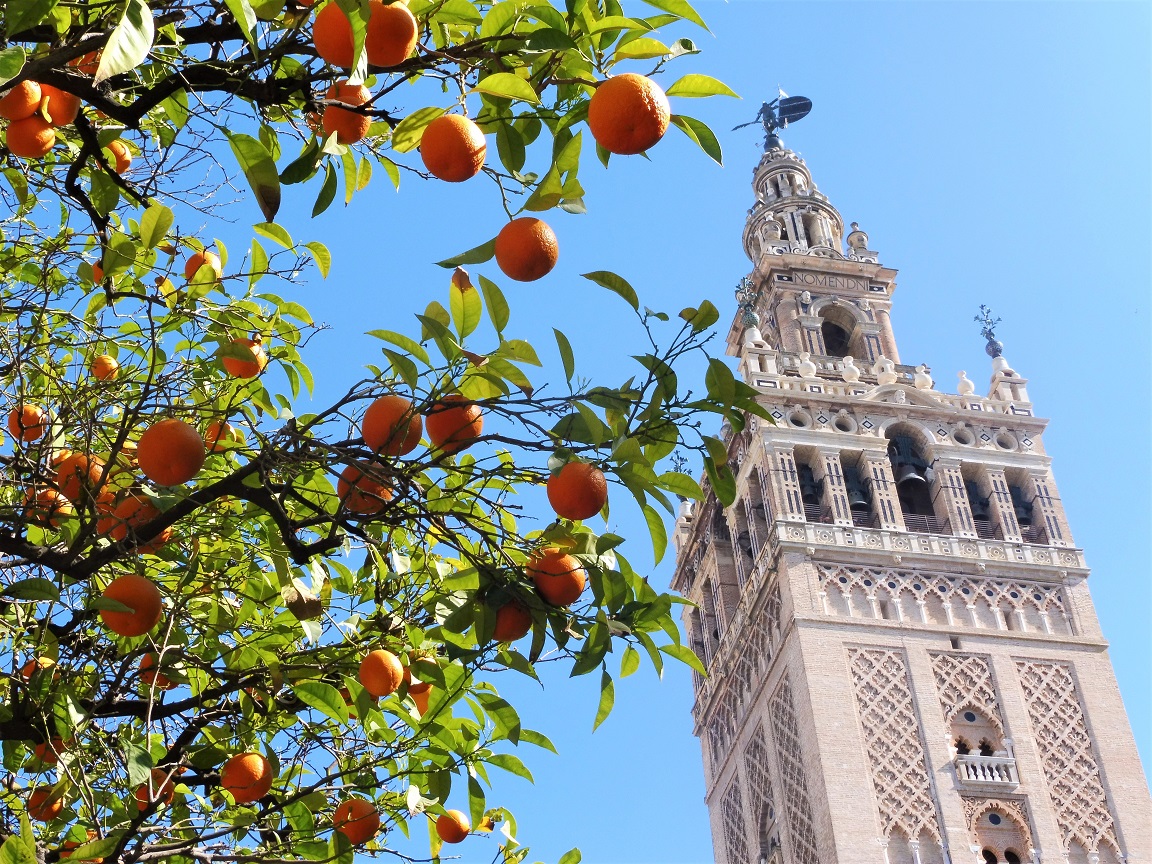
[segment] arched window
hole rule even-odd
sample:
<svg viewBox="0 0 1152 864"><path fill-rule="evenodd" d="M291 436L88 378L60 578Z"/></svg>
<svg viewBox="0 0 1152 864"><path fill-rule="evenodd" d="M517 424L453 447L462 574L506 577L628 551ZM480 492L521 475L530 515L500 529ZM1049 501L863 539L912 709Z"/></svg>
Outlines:
<svg viewBox="0 0 1152 864"><path fill-rule="evenodd" d="M995 756L995 747L985 738L980 741L979 746L979 755L987 757Z"/></svg>
<svg viewBox="0 0 1152 864"><path fill-rule="evenodd" d="M817 522L822 521L823 511L823 483L817 479L811 465L797 458L798 481L805 513L806 520L810 522Z"/></svg>
<svg viewBox="0 0 1152 864"><path fill-rule="evenodd" d="M1004 853L1004 857L1006 864L1020 864L1021 860L1019 855L1013 849L1007 849Z"/></svg>
<svg viewBox="0 0 1152 864"><path fill-rule="evenodd" d="M984 848L981 853L983 860L988 864L998 864L998 859L995 852L988 848Z"/></svg>
<svg viewBox="0 0 1152 864"><path fill-rule="evenodd" d="M966 755L970 754L971 750L970 746L966 740L962 738L957 738L954 744L957 755Z"/></svg>
<svg viewBox="0 0 1152 864"><path fill-rule="evenodd" d="M981 756L993 756L1003 748L1001 729L981 711L969 708L960 712L951 722L951 736L955 742L957 756L966 756L973 752L972 742L978 742L975 746L976 752Z"/></svg>
<svg viewBox="0 0 1152 864"><path fill-rule="evenodd" d="M896 487L897 495L908 530L934 533L938 531L930 490L933 472L916 441L909 436L897 433L890 436L888 454Z"/></svg>
<svg viewBox="0 0 1152 864"><path fill-rule="evenodd" d="M829 305L820 310L821 332L825 356L841 357L851 354L858 357L862 355L859 349L857 334L857 321L851 312L841 306Z"/></svg>

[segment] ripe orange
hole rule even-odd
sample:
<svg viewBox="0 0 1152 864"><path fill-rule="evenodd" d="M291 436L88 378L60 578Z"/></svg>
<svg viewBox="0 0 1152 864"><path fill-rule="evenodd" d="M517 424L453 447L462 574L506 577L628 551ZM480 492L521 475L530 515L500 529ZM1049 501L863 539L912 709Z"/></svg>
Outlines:
<svg viewBox="0 0 1152 864"><path fill-rule="evenodd" d="M106 149L112 153L114 161L114 168L117 174L123 174L127 172L132 164L133 158L131 152L125 143L119 139L115 139L105 146Z"/></svg>
<svg viewBox="0 0 1152 864"><path fill-rule="evenodd" d="M36 111L42 102L42 90L41 85L34 81L25 80L14 86L0 99L0 117L14 121L30 118Z"/></svg>
<svg viewBox="0 0 1152 864"><path fill-rule="evenodd" d="M448 810L436 820L436 831L442 842L452 844L463 842L470 830L470 824L467 816L459 810Z"/></svg>
<svg viewBox="0 0 1152 864"><path fill-rule="evenodd" d="M36 159L44 157L55 145L55 128L38 114L24 119L11 121L7 129L6 144L13 155L23 158Z"/></svg>
<svg viewBox="0 0 1152 864"><path fill-rule="evenodd" d="M647 77L633 73L625 73L601 82L590 100L588 111L588 125L597 143L612 153L626 155L642 153L657 143L666 132L670 119L670 106L662 88Z"/></svg>
<svg viewBox="0 0 1152 864"><path fill-rule="evenodd" d="M365 114L328 104L323 111L322 124L325 137L336 134L338 142L346 145L358 142L367 135L372 119ZM371 92L362 85L353 85L346 81L334 83L326 94L326 99L335 100L345 105L356 106L363 105L371 99ZM330 4L329 8L333 8L336 4Z"/></svg>
<svg viewBox="0 0 1152 864"><path fill-rule="evenodd" d="M140 636L148 632L159 622L163 606L161 593L153 583L144 577L134 574L125 574L115 579L102 593L103 597L120 602L133 610L129 612L101 609L99 613L104 624L117 635L128 637Z"/></svg>
<svg viewBox="0 0 1152 864"><path fill-rule="evenodd" d="M404 669L398 657L389 651L378 649L368 653L360 663L358 679L369 693L376 697L388 696L399 687L404 675Z"/></svg>
<svg viewBox="0 0 1152 864"><path fill-rule="evenodd" d="M242 359L235 357L225 356L221 357L221 362L227 372L231 377L249 379L257 376L267 367L268 359L259 340L260 339L238 338L232 340L232 345L236 348L251 354L251 359Z"/></svg>
<svg viewBox="0 0 1152 864"><path fill-rule="evenodd" d="M45 433L47 426L47 420L44 410L36 406L27 404L18 404L9 414L7 424L8 429L14 438L25 443L37 440Z"/></svg>
<svg viewBox="0 0 1152 864"><path fill-rule="evenodd" d="M412 698L416 706L419 716L427 714L431 692L431 685L427 685L425 689L415 692L409 691L409 694Z"/></svg>
<svg viewBox="0 0 1152 864"><path fill-rule="evenodd" d="M415 449L421 437L423 424L420 416L413 411L411 402L405 398L391 393L376 399L366 410L361 425L361 432L366 446L372 450L391 456L405 455Z"/></svg>
<svg viewBox="0 0 1152 864"><path fill-rule="evenodd" d="M403 669L402 680L407 686L407 691L409 695L427 694L432 688L432 683L427 681L413 680L413 667L416 667L415 671L419 674L421 666L425 666L436 667L435 661L428 658L422 658L412 661L412 665Z"/></svg>
<svg viewBox="0 0 1152 864"><path fill-rule="evenodd" d="M27 810L29 817L37 821L49 822L56 818L63 809L63 801L59 797L51 799L51 786L39 786L34 789L27 802Z"/></svg>
<svg viewBox="0 0 1152 864"><path fill-rule="evenodd" d="M226 762L221 772L221 786L232 794L237 804L252 803L265 796L271 788L274 779L270 762L261 754L248 752L235 755Z"/></svg>
<svg viewBox="0 0 1152 864"><path fill-rule="evenodd" d="M608 493L605 476L597 467L588 463L570 462L563 466L559 472L550 476L547 483L547 494L549 502L557 515L567 519L580 520L589 518L600 512L607 501Z"/></svg>
<svg viewBox="0 0 1152 864"><path fill-rule="evenodd" d="M43 765L49 766L58 764L60 752L64 750L64 742L60 736L53 736L48 740L36 745L33 749L33 757Z"/></svg>
<svg viewBox="0 0 1152 864"><path fill-rule="evenodd" d="M433 120L423 131L420 148L421 157L428 171L440 179L451 182L462 182L476 175L484 165L486 154L486 141L483 133L475 123L466 117L455 114L445 114Z"/></svg>
<svg viewBox="0 0 1152 864"><path fill-rule="evenodd" d="M117 493L113 490L105 488L97 497L94 506L97 519L95 530L101 536L108 535L114 528L118 521L113 515L118 502Z"/></svg>
<svg viewBox="0 0 1152 864"><path fill-rule="evenodd" d="M556 548L548 548L543 550L529 560L526 571L528 576L534 583L540 595L549 603L556 606L566 606L576 601L584 590L586 583L586 573L576 558Z"/></svg>
<svg viewBox="0 0 1152 864"><path fill-rule="evenodd" d="M217 419L210 422L206 428L204 438L206 450L212 453L220 452L227 449L225 445L242 443L239 431L226 421L221 419Z"/></svg>
<svg viewBox="0 0 1152 864"><path fill-rule="evenodd" d="M149 783L144 783L136 789L134 795L137 801L138 810L143 811L149 808L151 800L155 800L157 807L164 806L171 803L174 797L174 785L167 770L160 768L154 768L151 772L151 779Z"/></svg>
<svg viewBox="0 0 1152 864"><path fill-rule="evenodd" d="M333 824L337 831L345 835L352 845L360 845L372 839L379 830L381 823L380 815L371 802L358 798L349 798L338 806L333 817Z"/></svg>
<svg viewBox="0 0 1152 864"><path fill-rule="evenodd" d="M520 639L530 631L532 626L532 617L530 612L522 605L514 600L502 606L497 610L495 627L493 633L493 640L500 642L511 642Z"/></svg>
<svg viewBox="0 0 1152 864"><path fill-rule="evenodd" d="M39 672L53 668L56 664L52 658L46 657L37 657L24 664L20 673L22 678L26 681L30 681L32 677ZM58 678L60 673L56 673L54 677Z"/></svg>
<svg viewBox="0 0 1152 864"><path fill-rule="evenodd" d="M454 453L467 448L472 445L481 433L483 425L482 411L478 405L468 403L464 397L458 394L450 394L431 406L425 421L427 431L433 450L439 450L447 454Z"/></svg>
<svg viewBox="0 0 1152 864"><path fill-rule="evenodd" d="M370 0L371 13L365 40L365 48L369 65L384 67L392 67L400 64L411 55L416 46L418 34L417 20L403 1L385 4L379 0Z"/></svg>
<svg viewBox="0 0 1152 864"><path fill-rule="evenodd" d="M102 265L98 262L92 264L92 280L95 285L100 285L104 280L104 273Z"/></svg>
<svg viewBox="0 0 1152 864"><path fill-rule="evenodd" d="M79 97L48 84L41 84L42 96L47 98L47 113L51 123L57 127L68 125L74 121L80 110L81 101Z"/></svg>
<svg viewBox="0 0 1152 864"><path fill-rule="evenodd" d="M338 480L336 489L338 498L346 509L354 513L365 515L373 515L381 512L392 497L392 492L385 484L356 465L348 465L343 470Z"/></svg>
<svg viewBox="0 0 1152 864"><path fill-rule="evenodd" d="M116 359L105 353L94 358L90 365L90 372L97 380L104 381L114 380L118 375L119 365ZM100 265L93 265L94 281L98 283L102 280L102 267L101 269L100 278L96 279L96 268Z"/></svg>
<svg viewBox="0 0 1152 864"><path fill-rule="evenodd" d="M319 10L313 22L313 44L318 55L330 65L351 68L354 50L352 29L347 17L336 2L330 2Z"/></svg>
<svg viewBox="0 0 1152 864"><path fill-rule="evenodd" d="M113 526L109 533L112 540L118 543L131 535L136 541L136 530L152 521L161 515L161 511L148 499L130 494L117 504L113 512ZM139 543L137 549L141 553L151 553L157 551L173 538L173 526L166 526L147 542Z"/></svg>
<svg viewBox="0 0 1152 864"><path fill-rule="evenodd" d="M86 840L82 842L73 840L66 840L62 845L59 856L61 860L68 859L72 857L76 849L97 839L98 835L96 831L88 829ZM89 859L81 859L87 864L103 864L104 858L91 858Z"/></svg>
<svg viewBox="0 0 1152 864"><path fill-rule="evenodd" d="M500 270L511 279L525 282L537 280L551 271L557 263L559 251L557 237L547 223L533 217L521 217L506 224L498 234L495 243L495 257Z"/></svg>
<svg viewBox="0 0 1152 864"><path fill-rule="evenodd" d="M165 691L173 689L176 685L172 680L154 668L157 664L157 655L153 653L147 653L141 657L139 664L141 682L150 687L154 687L159 690Z"/></svg>
<svg viewBox="0 0 1152 864"><path fill-rule="evenodd" d="M202 266L209 266L218 281L222 275L222 266L219 257L209 250L205 249L191 255L186 261L184 271L187 280L191 280Z"/></svg>
<svg viewBox="0 0 1152 864"><path fill-rule="evenodd" d="M38 491L29 490L25 499L25 518L42 526L55 528L59 526L60 520L73 515L75 511L71 502L61 493L53 489L42 489Z"/></svg>
<svg viewBox="0 0 1152 864"><path fill-rule="evenodd" d="M59 462L54 480L56 488L70 501L80 503L96 493L105 470L105 462L98 457L77 453L73 453Z"/></svg>
<svg viewBox="0 0 1152 864"><path fill-rule="evenodd" d="M193 426L177 419L171 418L156 422L142 434L137 445L137 461L142 472L151 480L163 486L180 485L194 478L201 468L206 456L203 440Z"/></svg>
<svg viewBox="0 0 1152 864"><path fill-rule="evenodd" d="M103 52L98 50L86 54L69 61L68 65L73 67L78 71L84 74L93 75L97 72L102 53Z"/></svg>

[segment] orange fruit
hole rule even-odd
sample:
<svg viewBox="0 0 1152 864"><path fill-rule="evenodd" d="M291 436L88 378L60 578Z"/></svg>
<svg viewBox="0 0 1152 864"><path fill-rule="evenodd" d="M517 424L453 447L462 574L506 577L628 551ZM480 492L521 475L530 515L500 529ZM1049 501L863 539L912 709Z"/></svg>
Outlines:
<svg viewBox="0 0 1152 864"><path fill-rule="evenodd" d="M221 357L221 362L227 372L231 377L248 379L258 376L267 365L268 359L259 340L255 340L247 338L238 338L232 340L231 344L241 351L251 354L251 359L241 359L236 357L226 356Z"/></svg>
<svg viewBox="0 0 1152 864"><path fill-rule="evenodd" d="M528 576L534 583L538 592L545 601L556 606L566 606L576 601L584 590L586 583L586 573L576 558L556 548L547 548L538 553L529 560L526 571Z"/></svg>
<svg viewBox="0 0 1152 864"><path fill-rule="evenodd" d="M371 802L358 798L349 798L338 806L333 817L333 824L336 830L345 835L352 845L360 845L372 839L379 830L381 823L380 815Z"/></svg>
<svg viewBox="0 0 1152 864"><path fill-rule="evenodd" d="M380 0L369 0L370 15L365 40L365 49L368 63L373 66L390 67L403 62L413 51L417 42L418 30L416 19L402 2L385 4ZM335 2L330 2L319 11L313 23L313 44L319 56L331 65L349 69L352 65L354 50L352 30L349 20Z"/></svg>
<svg viewBox="0 0 1152 864"><path fill-rule="evenodd" d="M97 380L104 381L114 380L118 376L119 366L118 362L111 355L103 354L94 358L90 365L90 372ZM102 270L101 268L100 279L95 279L96 269L99 265L93 265L94 281L98 283L102 280Z"/></svg>
<svg viewBox="0 0 1152 864"><path fill-rule="evenodd" d="M85 74L93 75L97 72L100 60L103 52L98 50L86 54L69 61L68 65L73 67L78 71Z"/></svg>
<svg viewBox="0 0 1152 864"><path fill-rule="evenodd" d="M145 811L154 799L157 807L164 806L171 803L174 797L174 785L167 770L160 768L154 768L151 772L151 779L149 783L144 783L135 790L134 796L137 801L138 810Z"/></svg>
<svg viewBox="0 0 1152 864"><path fill-rule="evenodd" d="M423 424L420 416L413 411L411 402L405 398L391 393L376 399L367 409L361 423L361 432L366 446L372 450L390 456L404 455L415 449L421 437Z"/></svg>
<svg viewBox="0 0 1152 864"><path fill-rule="evenodd" d="M41 84L42 95L47 98L47 113L51 123L57 127L72 124L79 113L81 102L79 97L48 84Z"/></svg>
<svg viewBox="0 0 1152 864"><path fill-rule="evenodd" d="M426 685L425 689L415 692L409 691L409 694L412 698L417 708L418 714L421 716L427 714L431 692L431 685Z"/></svg>
<svg viewBox="0 0 1152 864"><path fill-rule="evenodd" d="M69 501L79 503L93 495L99 487L101 479L105 472L105 463L99 457L73 453L61 461L58 465L54 481L56 487Z"/></svg>
<svg viewBox="0 0 1152 864"><path fill-rule="evenodd" d="M159 622L163 608L161 592L153 583L144 577L134 574L126 574L117 578L104 589L102 596L119 602L130 608L130 612L101 609L99 613L104 624L117 635L128 637L140 636L148 632Z"/></svg>
<svg viewBox="0 0 1152 864"><path fill-rule="evenodd" d="M38 491L29 490L25 499L25 517L31 521L42 526L55 528L59 526L60 520L74 514L73 504L61 493L53 489L42 489Z"/></svg>
<svg viewBox="0 0 1152 864"><path fill-rule="evenodd" d="M551 271L558 261L558 241L553 231L544 221L531 217L521 217L506 224L498 234L495 243L495 257L500 270L511 279L525 282L537 280Z"/></svg>
<svg viewBox="0 0 1152 864"><path fill-rule="evenodd" d="M459 810L448 810L437 819L436 826L437 833L442 842L450 844L462 842L470 832L470 824L467 816Z"/></svg>
<svg viewBox="0 0 1152 864"><path fill-rule="evenodd" d="M194 478L203 465L206 455L203 440L193 426L177 419L171 418L156 422L142 434L137 445L137 459L140 469L149 479L163 486L180 485Z"/></svg>
<svg viewBox="0 0 1152 864"><path fill-rule="evenodd" d="M44 157L55 145L55 134L54 127L37 114L24 119L12 121L7 128L6 145L13 155L23 158L36 159Z"/></svg>
<svg viewBox="0 0 1152 864"><path fill-rule="evenodd" d="M369 693L376 697L388 696L399 687L404 675L404 668L396 655L386 650L378 649L368 653L360 663L358 678L360 682Z"/></svg>
<svg viewBox="0 0 1152 864"><path fill-rule="evenodd" d="M41 85L34 81L25 80L13 86L0 100L0 117L14 121L30 118L40 106L42 99L42 90Z"/></svg>
<svg viewBox="0 0 1152 864"><path fill-rule="evenodd" d="M424 681L413 680L413 666L418 674L422 666L434 667L437 665L435 661L428 658L422 658L413 660L411 665L403 669L402 681L407 685L409 695L424 694L428 692L432 687L432 683Z"/></svg>
<svg viewBox="0 0 1152 864"><path fill-rule="evenodd" d="M368 515L380 513L392 497L392 492L386 485L355 465L348 465L343 470L338 480L336 489L339 500L347 510L357 514Z"/></svg>
<svg viewBox="0 0 1152 864"><path fill-rule="evenodd" d="M133 160L131 152L125 143L119 139L115 139L105 146L106 149L112 153L114 161L114 168L117 174L125 174L129 169Z"/></svg>
<svg viewBox="0 0 1152 864"><path fill-rule="evenodd" d="M271 764L262 754L249 752L235 755L226 762L221 772L221 786L232 794L237 804L252 803L265 796L272 787L273 779Z"/></svg>
<svg viewBox="0 0 1152 864"><path fill-rule="evenodd" d="M53 668L56 664L52 658L46 657L37 657L24 664L20 671L21 676L25 681L29 681L37 672Z"/></svg>
<svg viewBox="0 0 1152 864"><path fill-rule="evenodd" d="M435 177L450 182L462 182L476 175L484 165L486 154L486 141L483 133L475 123L466 117L455 114L445 114L433 120L423 131L420 148L420 153L425 166Z"/></svg>
<svg viewBox="0 0 1152 864"><path fill-rule="evenodd" d="M29 817L37 821L49 822L56 818L63 809L63 801L59 798L51 799L51 786L41 786L35 788L29 797L27 804L27 810Z"/></svg>
<svg viewBox="0 0 1152 864"><path fill-rule="evenodd" d="M372 119L365 114L332 105L327 105L321 118L325 138L336 133L338 142L346 145L358 142L367 135ZM365 104L371 99L371 92L362 85L353 85L346 81L334 83L326 94L326 99L335 100L345 105L358 106ZM328 8L332 8L336 4L331 4Z"/></svg>
<svg viewBox="0 0 1152 864"><path fill-rule="evenodd" d="M607 501L608 494L606 477L597 467L588 463L570 462L563 466L559 472L550 476L547 482L547 497L557 515L570 520L580 520L589 518L600 512Z"/></svg>
<svg viewBox="0 0 1152 864"><path fill-rule="evenodd" d="M439 450L447 454L457 452L471 446L482 432L483 418L481 408L474 404L468 404L466 399L458 394L450 394L431 406L425 421L427 431L433 450Z"/></svg>
<svg viewBox="0 0 1152 864"><path fill-rule="evenodd" d="M601 82L590 100L588 111L588 125L597 143L612 153L623 155L640 154L655 145L665 134L670 120L670 107L663 89L647 77L633 73L624 73Z"/></svg>
<svg viewBox="0 0 1152 864"><path fill-rule="evenodd" d="M68 840L63 843L59 856L61 860L71 858L76 850L81 846L91 842L97 839L98 835L96 831L89 829L87 831L87 839L83 842L72 840ZM103 864L104 858L91 858L89 859L80 859L88 864Z"/></svg>
<svg viewBox="0 0 1152 864"><path fill-rule="evenodd" d="M38 760L41 764L48 766L58 764L60 752L64 749L64 743L61 737L57 736L52 736L49 740L36 745L33 749L33 757Z"/></svg>
<svg viewBox="0 0 1152 864"><path fill-rule="evenodd" d="M113 515L118 502L116 491L106 488L97 496L94 507L97 518L95 529L99 535L108 535L114 528L118 521Z"/></svg>
<svg viewBox="0 0 1152 864"><path fill-rule="evenodd" d="M9 414L7 424L8 429L14 438L25 443L37 440L45 433L47 426L47 421L44 410L34 405L24 404L18 404Z"/></svg>
<svg viewBox="0 0 1152 864"><path fill-rule="evenodd" d="M493 640L500 642L511 642L520 639L530 631L532 626L532 617L530 612L522 605L514 600L502 606L497 610L495 627L493 633Z"/></svg>
<svg viewBox="0 0 1152 864"><path fill-rule="evenodd" d="M210 422L206 428L204 438L206 450L212 453L220 452L228 448L224 445L241 443L240 432L225 420L218 419Z"/></svg>
<svg viewBox="0 0 1152 864"><path fill-rule="evenodd" d="M94 284L99 285L104 281L104 273L102 265L98 262L92 264L92 279Z"/></svg>
<svg viewBox="0 0 1152 864"><path fill-rule="evenodd" d="M417 21L403 1L385 4L379 0L370 0L371 13L365 39L365 46L368 62L371 66L388 67L399 65L411 55L416 46L418 35Z"/></svg>
<svg viewBox="0 0 1152 864"><path fill-rule="evenodd" d="M161 512L149 499L133 495L129 495L117 504L113 512L113 526L109 533L113 542L119 542L131 536L136 541L136 530L161 516ZM141 553L151 553L159 549L172 539L173 531L172 526L166 526L146 542L138 543L137 550Z"/></svg>
<svg viewBox="0 0 1152 864"><path fill-rule="evenodd" d="M190 255L185 264L184 272L187 280L191 280L202 266L209 266L218 281L222 275L222 266L219 257L209 250L205 249Z"/></svg>
<svg viewBox="0 0 1152 864"><path fill-rule="evenodd" d="M147 653L141 657L139 664L141 682L150 687L154 687L159 690L167 691L173 689L176 685L173 681L155 669L157 665L157 655L153 653Z"/></svg>

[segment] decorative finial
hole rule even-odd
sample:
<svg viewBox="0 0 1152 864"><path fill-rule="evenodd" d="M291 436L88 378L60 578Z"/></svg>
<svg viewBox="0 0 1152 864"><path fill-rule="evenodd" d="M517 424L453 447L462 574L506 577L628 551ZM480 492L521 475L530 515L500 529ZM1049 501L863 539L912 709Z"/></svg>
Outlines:
<svg viewBox="0 0 1152 864"><path fill-rule="evenodd" d="M770 102L763 102L754 120L734 127L733 131L760 123L763 127L765 135L764 152L783 147L779 137L775 134L777 129L787 127L789 123L801 119L809 113L812 107L811 101L805 97L789 97L782 90L778 90L779 96Z"/></svg>
<svg viewBox="0 0 1152 864"><path fill-rule="evenodd" d="M986 340L985 351L992 358L1000 357L1003 352L1003 344L995 338L995 327L1003 320L999 317L993 318L992 310L983 303L980 307L980 314L974 317L974 321L983 325L981 331Z"/></svg>
<svg viewBox="0 0 1152 864"><path fill-rule="evenodd" d="M735 295L739 308L742 312L742 322L746 328L753 328L758 327L760 320L759 316L755 309L760 293L751 277L745 276L740 280L735 290Z"/></svg>

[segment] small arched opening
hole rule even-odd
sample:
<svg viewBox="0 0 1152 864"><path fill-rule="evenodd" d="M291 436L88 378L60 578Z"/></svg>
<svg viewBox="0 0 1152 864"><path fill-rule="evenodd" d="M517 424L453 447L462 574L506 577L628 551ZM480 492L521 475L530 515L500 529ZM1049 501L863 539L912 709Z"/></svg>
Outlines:
<svg viewBox="0 0 1152 864"><path fill-rule="evenodd" d="M933 507L932 490L933 471L918 441L905 431L893 430L888 433L888 455L900 505L908 530L926 533L939 533L941 529Z"/></svg>
<svg viewBox="0 0 1152 864"><path fill-rule="evenodd" d="M988 864L1019 864L1026 854L1021 850L1027 850L1030 845L1028 832L1017 819L998 807L992 807L977 818L975 828L976 839L981 849L981 857Z"/></svg>
<svg viewBox="0 0 1152 864"><path fill-rule="evenodd" d="M857 319L849 310L840 305L831 304L818 311L821 322L821 335L825 355L840 358L850 354L855 357L861 357Z"/></svg>

